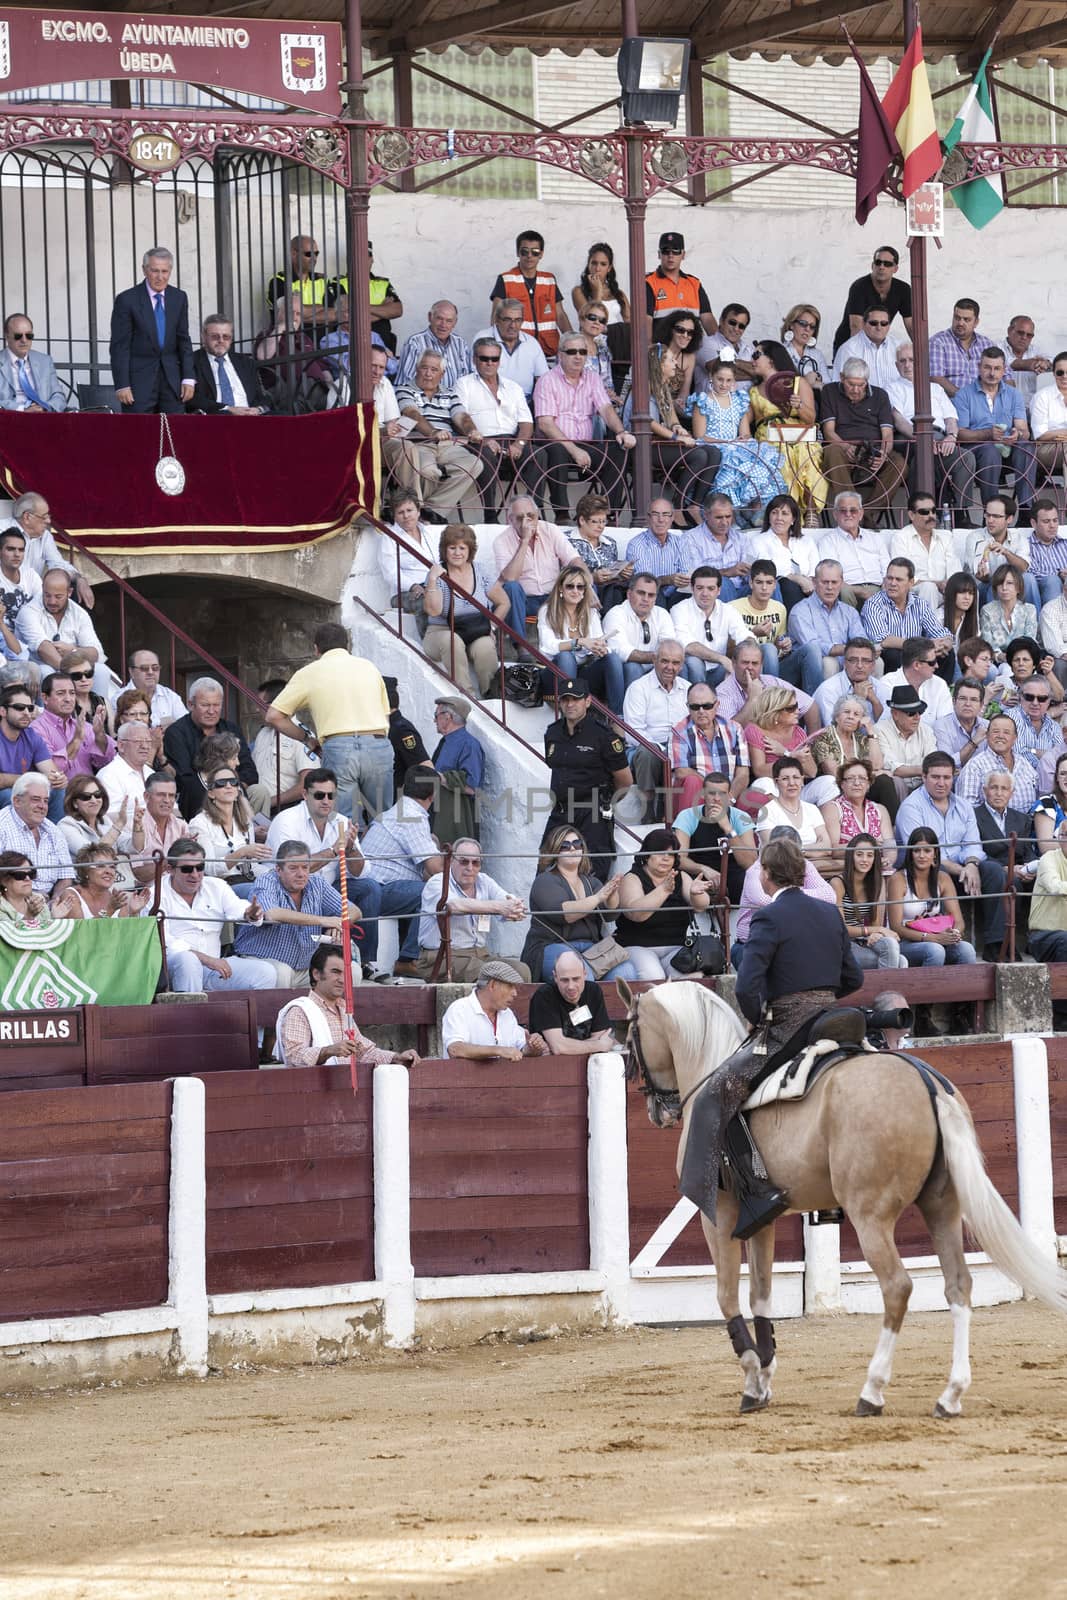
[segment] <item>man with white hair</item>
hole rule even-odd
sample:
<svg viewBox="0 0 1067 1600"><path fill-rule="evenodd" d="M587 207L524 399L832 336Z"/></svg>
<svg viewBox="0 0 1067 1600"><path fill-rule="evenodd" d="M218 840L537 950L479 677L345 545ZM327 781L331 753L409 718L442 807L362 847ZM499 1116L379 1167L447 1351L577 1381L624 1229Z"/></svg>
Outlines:
<svg viewBox="0 0 1067 1600"><path fill-rule="evenodd" d="M491 522L497 521L500 492L519 475L527 487L536 487L536 478L530 469L530 442L533 432L533 418L521 386L501 375L502 345L494 337L478 337L473 345L474 373L463 375L456 385L456 395L482 441L478 448L484 467L480 486L485 518Z"/></svg>
<svg viewBox="0 0 1067 1600"><path fill-rule="evenodd" d="M402 384L413 382L420 357L428 351L442 357L444 369L444 386L452 388L463 374L471 371L471 352L465 341L454 332L458 319L458 309L450 300L438 300L429 308L427 327L406 340L401 350L395 382L398 387Z"/></svg>
<svg viewBox="0 0 1067 1600"><path fill-rule="evenodd" d="M456 520L456 509L483 472L483 462L474 451L483 440L460 400L455 385L445 382L445 358L428 349L419 357L413 378L397 384L396 399L406 430L404 436L388 443L387 455L393 475L404 490L417 493L424 505L451 520ZM469 441L473 450L467 450L461 441Z"/></svg>
<svg viewBox="0 0 1067 1600"><path fill-rule="evenodd" d="M548 1054L548 1045L538 1033L526 1034L511 1008L518 988L523 980L519 972L506 960L490 960L483 964L472 993L453 1002L447 1009L442 1020L442 1046L446 1057L473 1060L499 1060L516 1061L526 1057Z"/></svg>
<svg viewBox="0 0 1067 1600"><path fill-rule="evenodd" d="M930 389L931 410L933 419L934 459L938 498L941 494L946 475L952 484L952 504L960 511L966 510L976 498L973 484L975 468L973 454L960 449L958 437L958 413L944 389L933 383ZM907 443L914 439L914 420L916 409L914 386L914 346L906 341L897 348L895 356L896 373L885 386L892 410L897 437ZM912 448L909 453L908 481L913 492L917 489L918 452Z"/></svg>
<svg viewBox="0 0 1067 1600"><path fill-rule="evenodd" d="M200 810L205 790L196 766L197 754L202 740L216 733L229 733L239 741L237 773L254 812L269 815L273 795L260 781L252 756L239 726L223 717L224 689L217 680L204 676L193 681L188 690L188 711L165 729L163 752L177 779L181 814L187 821Z"/></svg>
<svg viewBox="0 0 1067 1600"><path fill-rule="evenodd" d="M448 917L452 982L475 982L484 964L491 959L488 944L493 919L519 923L529 915L525 901L510 893L490 875L482 871L481 847L476 839L460 837L454 843L445 910ZM417 975L430 982L442 941L438 918L445 877L441 870L427 880L422 890ZM519 974L521 982L530 982L530 968L509 956L508 962ZM447 981L447 965L442 961L437 981Z"/></svg>
<svg viewBox="0 0 1067 1600"><path fill-rule="evenodd" d="M511 601L507 623L521 637L525 637L527 617L535 616L544 603L561 569L572 564L585 568L578 553L561 529L540 519L536 502L530 497L521 496L513 499L508 511L508 525L496 538L493 545L493 558L498 570L499 581Z"/></svg>
<svg viewBox="0 0 1067 1600"><path fill-rule="evenodd" d="M844 362L839 380L824 385L820 393L820 416L824 440L824 470L834 494L847 489L858 490L866 508L886 512L905 474L905 460L893 451L894 430L892 412L886 390L870 383L867 363L856 357Z"/></svg>
<svg viewBox="0 0 1067 1600"><path fill-rule="evenodd" d="M75 881L69 849L61 831L47 819L51 787L48 777L41 773L27 771L17 779L11 790L11 805L0 812L0 851L17 851L26 856L37 870L36 888L43 894L50 895Z"/></svg>
<svg viewBox="0 0 1067 1600"><path fill-rule="evenodd" d="M818 541L820 557L839 563L843 585L841 600L858 608L881 587L888 561L887 549L879 534L863 525L864 504L860 491L849 488L840 490L834 497L832 508L836 526L823 534Z"/></svg>
<svg viewBox="0 0 1067 1600"><path fill-rule="evenodd" d="M49 570L62 569L70 575L79 602L87 609L93 609L94 593L92 587L71 563L62 557L50 525L50 509L45 497L35 491L29 491L18 498L13 504L12 517L25 536L26 541L23 565L40 578Z"/></svg>
<svg viewBox="0 0 1067 1600"><path fill-rule="evenodd" d="M54 670L60 666L64 657L76 648L91 660L94 668L93 689L105 699L112 687L113 679L106 663L106 653L86 610L72 599L73 581L65 569L52 569L43 576L41 597L20 608L15 629L16 635L26 645L32 659L48 670Z"/></svg>
<svg viewBox="0 0 1067 1600"><path fill-rule="evenodd" d="M128 800L132 801L128 811L131 815L135 807L144 803L146 782L153 772L151 764L152 740L150 729L140 722L127 722L118 729L115 742L117 754L113 760L102 767L98 774L98 780L107 793L111 815L116 818L122 815L123 805Z"/></svg>
<svg viewBox="0 0 1067 1600"><path fill-rule="evenodd" d="M536 381L548 371L545 354L536 338L522 330L523 308L518 300L509 298L500 301L494 311L491 326L480 331L476 338L489 337L497 338L501 345L500 376L519 384L528 402L532 397Z"/></svg>
<svg viewBox="0 0 1067 1600"><path fill-rule="evenodd" d="M174 261L169 249L157 246L147 251L142 258L143 282L116 295L112 311L110 337L110 363L117 396L125 413L182 413L195 390L187 295L169 283Z"/></svg>

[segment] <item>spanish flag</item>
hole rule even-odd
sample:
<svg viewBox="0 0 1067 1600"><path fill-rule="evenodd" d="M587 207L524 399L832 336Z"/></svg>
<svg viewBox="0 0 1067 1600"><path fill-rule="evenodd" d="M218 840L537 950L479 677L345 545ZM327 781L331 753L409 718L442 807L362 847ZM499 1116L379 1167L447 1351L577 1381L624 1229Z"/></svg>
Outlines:
<svg viewBox="0 0 1067 1600"><path fill-rule="evenodd" d="M882 105L904 157L903 194L906 199L922 184L932 179L941 167L942 157L935 121L931 94L923 55L921 26L917 26L896 73L882 101Z"/></svg>

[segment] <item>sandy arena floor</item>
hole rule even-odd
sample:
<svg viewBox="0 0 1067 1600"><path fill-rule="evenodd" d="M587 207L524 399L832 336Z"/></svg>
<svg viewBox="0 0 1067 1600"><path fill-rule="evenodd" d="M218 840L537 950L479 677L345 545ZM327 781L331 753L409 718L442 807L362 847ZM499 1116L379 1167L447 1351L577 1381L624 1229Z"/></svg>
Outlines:
<svg viewBox="0 0 1067 1600"><path fill-rule="evenodd" d="M906 1322L886 1416L865 1422L850 1416L876 1334L876 1320L857 1316L778 1324L780 1370L772 1410L744 1420L738 1416L739 1378L722 1328L636 1332L379 1359L332 1369L311 1369L0 1400L5 1505L0 1545L1 1600L215 1600L218 1596L433 1600L450 1593L515 1600L647 1600L711 1595L954 1596L956 1600L1067 1595L1064 1520L1067 1461L1067 1323L1030 1304L977 1312L972 1351L976 1377L961 1421L936 1424L928 1414L947 1374L951 1333L948 1316L915 1316Z"/></svg>

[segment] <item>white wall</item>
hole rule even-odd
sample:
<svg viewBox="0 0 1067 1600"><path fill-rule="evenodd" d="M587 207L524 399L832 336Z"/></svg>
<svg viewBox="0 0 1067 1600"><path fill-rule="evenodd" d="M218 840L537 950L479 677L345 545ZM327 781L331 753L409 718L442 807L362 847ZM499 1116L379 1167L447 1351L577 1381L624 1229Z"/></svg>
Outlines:
<svg viewBox="0 0 1067 1600"><path fill-rule="evenodd" d="M622 205L589 184L582 204L470 201L421 196L375 194L369 217L377 270L390 276L406 307L397 329L401 337L424 326L427 308L437 297L451 298L460 308L459 330L467 339L489 322L489 290L497 273L515 264L514 239L520 229L532 226L546 237L545 265L557 275L568 307L590 244L605 239L615 251L621 282L626 283L626 224ZM909 279L902 207L884 200L864 230L844 208L770 211L725 205L669 212L662 225L681 228L688 242L687 268L701 277L716 313L732 298L750 307L754 335L777 336L782 315L796 300L812 301L823 314L822 346L828 351L851 281L862 274L879 244L891 243L902 252L901 277ZM1067 213L1050 208L1039 212L1006 211L979 233L949 204L945 247L927 246L931 329L947 327L954 298L971 295L982 305L981 330L1001 340L1011 316L1025 311L1036 320L1038 341L1050 354L1067 345L1067 307L1060 292L1060 263L1067 255ZM649 268L655 267L660 218L653 214L645 232Z"/></svg>

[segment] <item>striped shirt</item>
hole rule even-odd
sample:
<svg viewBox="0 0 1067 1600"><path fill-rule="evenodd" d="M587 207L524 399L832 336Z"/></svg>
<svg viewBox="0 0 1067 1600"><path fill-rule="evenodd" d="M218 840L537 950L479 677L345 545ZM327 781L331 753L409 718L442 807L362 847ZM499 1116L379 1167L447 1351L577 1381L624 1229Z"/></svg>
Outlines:
<svg viewBox="0 0 1067 1600"><path fill-rule="evenodd" d="M931 606L913 592L909 594L903 616L885 590L879 590L866 601L861 612L863 631L876 644L888 637L911 638L934 638L947 636L949 631L939 622Z"/></svg>
<svg viewBox="0 0 1067 1600"><path fill-rule="evenodd" d="M590 441L593 436L593 416L612 403L601 378L587 366L576 384L570 383L558 366L536 381L532 406L535 417L549 417L566 439L576 442Z"/></svg>
<svg viewBox="0 0 1067 1600"><path fill-rule="evenodd" d="M58 827L46 820L39 822L37 840L12 804L0 812L0 850L16 851L26 856L37 869L36 889L46 895L51 893L57 882L67 880L73 881L74 875L68 844Z"/></svg>
<svg viewBox="0 0 1067 1600"><path fill-rule="evenodd" d="M974 806L983 798L985 778L991 773L1002 772L1010 776L1013 782L1011 805L1023 812L1029 813L1037 801L1036 772L1025 758L1016 757L1014 769L1010 771L1001 757L986 745L962 767L955 783L955 793Z"/></svg>
<svg viewBox="0 0 1067 1600"><path fill-rule="evenodd" d="M264 922L259 926L243 924L235 930L235 946L238 955L281 962L299 972L306 969L323 930L314 926ZM341 915L342 903L339 893L315 873L310 876L298 908L275 871L271 870L256 881L256 900L264 910L287 909L314 916L332 917Z"/></svg>
<svg viewBox="0 0 1067 1600"><path fill-rule="evenodd" d="M411 408L417 409L424 420L436 429L454 433L454 418L464 413L464 408L455 388L441 385L434 395L429 395L412 383L401 386L397 392L397 403L402 413ZM417 443L419 436L416 432L413 437Z"/></svg>
<svg viewBox="0 0 1067 1600"><path fill-rule="evenodd" d="M943 377L958 388L977 379L981 354L994 342L978 332L974 332L969 350L964 347L950 328L934 334L930 339L929 352L929 368L931 377Z"/></svg>
<svg viewBox="0 0 1067 1600"><path fill-rule="evenodd" d="M441 355L445 362L442 387L453 387L460 376L472 370L471 351L466 342L454 333L443 344L431 330L427 328L407 338L402 348L395 380L396 384L413 384L419 359L426 352Z"/></svg>
<svg viewBox="0 0 1067 1600"><path fill-rule="evenodd" d="M737 765L749 766L747 752L743 752L740 745L740 731L732 721L716 717L714 721L714 734L710 740L699 733L694 722L689 718L673 726L671 738L671 763L673 768L689 768L703 776L711 772L718 772L728 775L732 781Z"/></svg>
<svg viewBox="0 0 1067 1600"><path fill-rule="evenodd" d="M414 799L403 797L370 824L361 844L366 862L364 873L382 885L402 881L420 880L420 896L423 862L440 853L431 833L427 810Z"/></svg>
<svg viewBox="0 0 1067 1600"><path fill-rule="evenodd" d="M681 531L668 532L666 541L662 544L650 529L646 529L629 539L626 551L626 561L633 564L635 573L648 573L658 579L677 573L690 573L695 565L700 563L694 560L694 553L689 537Z"/></svg>
<svg viewBox="0 0 1067 1600"><path fill-rule="evenodd" d="M1063 751L1065 747L1063 735L1059 726L1047 713L1039 729L1035 731L1022 706L1008 709L1005 714L1014 722L1017 730L1016 754L1023 755L1036 770L1038 763L1038 753L1044 751Z"/></svg>

